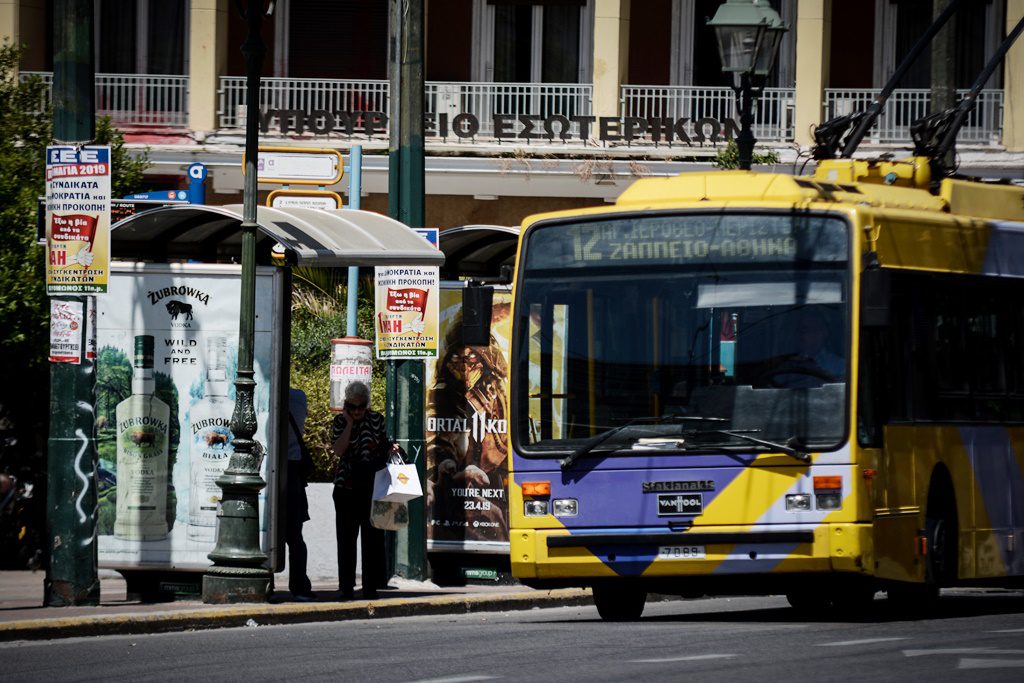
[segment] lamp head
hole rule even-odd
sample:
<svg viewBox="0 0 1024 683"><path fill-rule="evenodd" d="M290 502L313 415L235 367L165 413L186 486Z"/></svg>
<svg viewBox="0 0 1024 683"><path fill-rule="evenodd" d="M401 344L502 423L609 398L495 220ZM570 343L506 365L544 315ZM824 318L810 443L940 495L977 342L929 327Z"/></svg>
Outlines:
<svg viewBox="0 0 1024 683"><path fill-rule="evenodd" d="M782 35L787 29L778 14L765 0L726 0L707 24L715 29L719 47L723 71L734 73L767 76L773 66Z"/></svg>

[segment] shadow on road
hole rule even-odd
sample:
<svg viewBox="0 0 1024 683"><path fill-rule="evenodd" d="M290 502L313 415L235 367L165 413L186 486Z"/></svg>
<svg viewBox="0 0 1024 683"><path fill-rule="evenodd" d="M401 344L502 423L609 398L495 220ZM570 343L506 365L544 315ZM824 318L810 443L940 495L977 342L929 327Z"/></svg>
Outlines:
<svg viewBox="0 0 1024 683"><path fill-rule="evenodd" d="M764 623L883 623L945 619L1024 613L1024 591L999 591L979 594L944 594L934 606L924 606L917 610L895 607L880 593L867 608L856 611L841 611L837 609L811 613L786 606L767 608L742 609L730 608L724 610L713 608L711 599L696 599L686 600L665 596L658 601L670 602L675 601L685 606L686 613L645 616L640 619L646 623ZM708 611L699 611L702 602L708 602ZM565 619L564 623L580 623L580 619Z"/></svg>

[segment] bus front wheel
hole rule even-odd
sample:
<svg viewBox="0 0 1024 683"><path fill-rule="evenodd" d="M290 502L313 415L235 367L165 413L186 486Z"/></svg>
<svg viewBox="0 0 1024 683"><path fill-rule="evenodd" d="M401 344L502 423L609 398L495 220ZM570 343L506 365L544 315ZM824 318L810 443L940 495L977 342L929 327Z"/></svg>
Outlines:
<svg viewBox="0 0 1024 683"><path fill-rule="evenodd" d="M637 621L643 613L647 597L647 592L637 585L622 583L609 583L607 584L597 584L592 587L593 598L599 614L603 620L620 622L625 621Z"/></svg>

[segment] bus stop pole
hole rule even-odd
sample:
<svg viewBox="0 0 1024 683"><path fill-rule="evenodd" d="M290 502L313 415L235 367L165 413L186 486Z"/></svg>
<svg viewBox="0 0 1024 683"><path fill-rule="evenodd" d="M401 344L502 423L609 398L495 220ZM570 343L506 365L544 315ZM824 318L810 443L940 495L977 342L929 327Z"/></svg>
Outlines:
<svg viewBox="0 0 1024 683"><path fill-rule="evenodd" d="M97 511L95 413L95 360L85 353L90 324L89 308L96 305L94 296L61 296L53 299L81 306L84 324L80 326L82 358L79 363L50 363L50 413L47 454L47 544L49 551L44 588L44 605L56 607L100 604L100 585L98 577L96 538ZM80 144L92 142L95 138L93 29L94 13L92 0L54 0L53 136L57 142Z"/></svg>
<svg viewBox="0 0 1024 683"><path fill-rule="evenodd" d="M389 60L390 90L389 135L389 215L410 227L424 227L424 189L423 102L424 98L423 47L423 0L389 0L391 34ZM410 455L424 452L424 362L420 360L400 360L387 363L387 428ZM409 525L405 534L399 536L396 567L398 575L415 580L427 579L425 498L421 497L409 502ZM421 482L427 481L423 455L415 460Z"/></svg>
<svg viewBox="0 0 1024 683"><path fill-rule="evenodd" d="M352 337L358 337L357 317L359 268L355 266L349 266L347 276L346 335ZM349 202L349 208L358 210L361 206L361 182L362 160L362 149L360 145L352 146L350 151Z"/></svg>

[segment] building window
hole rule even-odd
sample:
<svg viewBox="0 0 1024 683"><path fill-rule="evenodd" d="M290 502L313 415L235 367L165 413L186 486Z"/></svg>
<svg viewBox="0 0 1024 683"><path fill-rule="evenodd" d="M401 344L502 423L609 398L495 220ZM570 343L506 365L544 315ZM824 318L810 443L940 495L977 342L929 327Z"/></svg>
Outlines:
<svg viewBox="0 0 1024 683"><path fill-rule="evenodd" d="M95 41L97 71L101 73L182 75L187 73L188 31L188 3L183 0L95 0L96 32Z"/></svg>
<svg viewBox="0 0 1024 683"><path fill-rule="evenodd" d="M875 63L874 86L882 87L906 55L933 22L933 0L876 0ZM980 73L989 56L994 53L1002 39L1001 31L1004 21L1004 3L990 0L981 0L974 2L964 3L951 20L955 33L955 55L954 76L956 88L969 88ZM898 87L907 88L928 88L931 84L931 52L926 49L910 68ZM1001 68L997 68L985 87L1001 88Z"/></svg>
<svg viewBox="0 0 1024 683"><path fill-rule="evenodd" d="M388 14L389 6L388 0L278 0L275 10L275 22L273 50L274 75L278 77L360 79L387 79L388 65L387 49L389 28Z"/></svg>
<svg viewBox="0 0 1024 683"><path fill-rule="evenodd" d="M533 2L518 0L474 0L474 52L473 79L478 81L568 83L589 82L592 56L593 0L537 0Z"/></svg>

